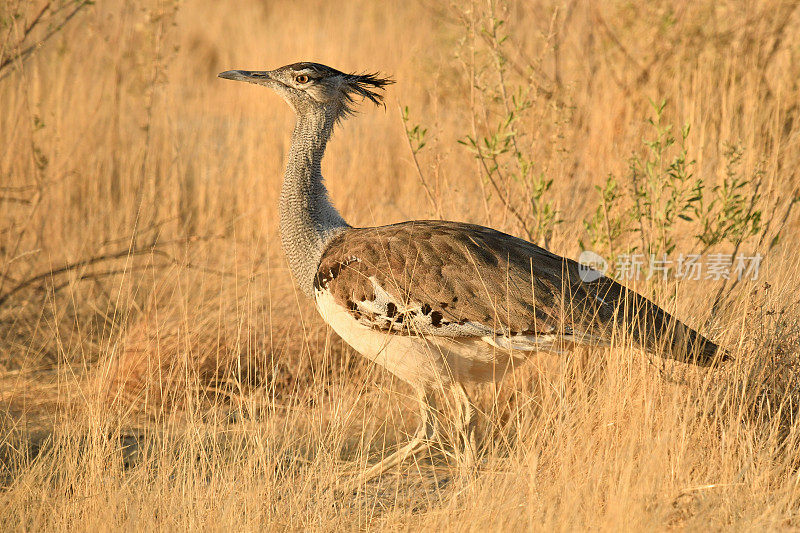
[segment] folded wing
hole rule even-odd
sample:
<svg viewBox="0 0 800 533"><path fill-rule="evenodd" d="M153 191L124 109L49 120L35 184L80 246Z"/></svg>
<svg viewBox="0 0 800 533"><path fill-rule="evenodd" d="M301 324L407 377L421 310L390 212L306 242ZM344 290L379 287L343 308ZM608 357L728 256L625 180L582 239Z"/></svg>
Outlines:
<svg viewBox="0 0 800 533"><path fill-rule="evenodd" d="M578 343L609 343L616 331L623 330L644 349L670 357L699 364L711 364L715 359L717 346L680 322L648 300L605 276L585 276L587 268L521 239L482 226L442 221L416 221L381 227L348 229L333 240L323 254L315 281L315 290L327 291L361 323L392 334L459 338L476 337L500 348L534 350L557 339Z"/></svg>

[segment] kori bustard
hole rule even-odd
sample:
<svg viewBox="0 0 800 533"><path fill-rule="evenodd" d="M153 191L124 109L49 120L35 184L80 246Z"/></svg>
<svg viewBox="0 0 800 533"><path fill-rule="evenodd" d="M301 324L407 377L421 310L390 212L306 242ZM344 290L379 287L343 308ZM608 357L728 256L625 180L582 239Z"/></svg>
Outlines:
<svg viewBox="0 0 800 533"><path fill-rule="evenodd" d="M225 71L219 77L266 86L281 95L295 111L296 119L280 199L280 236L296 284L315 304L326 323L353 348L404 380L418 393L422 421L411 441L363 473L361 480L367 480L430 446L436 432L434 394L449 389L455 395L460 450L466 464L475 462L474 411L463 384L498 380L529 353L539 351L560 352L574 344L608 345L620 331L647 352L701 365L710 365L727 356L714 344L643 297L608 278L531 243L493 229L465 223L423 220L378 227L351 227L330 202L320 169L326 145L337 122L352 114L357 96L380 104L384 87L393 81L375 74L348 74L318 63L300 62L269 71Z"/></svg>

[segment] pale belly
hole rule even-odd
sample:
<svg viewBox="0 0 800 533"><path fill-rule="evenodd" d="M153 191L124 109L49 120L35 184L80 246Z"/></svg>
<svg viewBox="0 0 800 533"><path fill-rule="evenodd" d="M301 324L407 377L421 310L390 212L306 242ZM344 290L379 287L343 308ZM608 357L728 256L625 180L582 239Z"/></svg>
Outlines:
<svg viewBox="0 0 800 533"><path fill-rule="evenodd" d="M318 291L315 299L317 308L323 318L342 339L364 356L382 366L411 385L430 389L445 386L455 382L482 382L499 380L511 369L524 361L524 353L496 347L477 337L461 340L443 337L426 337L394 334L373 329L361 323L352 316L347 309L337 304L328 292Z"/></svg>

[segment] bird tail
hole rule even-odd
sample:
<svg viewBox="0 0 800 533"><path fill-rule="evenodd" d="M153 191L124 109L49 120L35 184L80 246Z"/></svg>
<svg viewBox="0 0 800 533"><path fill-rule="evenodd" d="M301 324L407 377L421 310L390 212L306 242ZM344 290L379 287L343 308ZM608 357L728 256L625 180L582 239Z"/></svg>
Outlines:
<svg viewBox="0 0 800 533"><path fill-rule="evenodd" d="M628 334L644 349L664 357L705 367L731 360L731 354L696 331L681 322L649 300L632 291L627 291L627 296L619 309L618 318Z"/></svg>

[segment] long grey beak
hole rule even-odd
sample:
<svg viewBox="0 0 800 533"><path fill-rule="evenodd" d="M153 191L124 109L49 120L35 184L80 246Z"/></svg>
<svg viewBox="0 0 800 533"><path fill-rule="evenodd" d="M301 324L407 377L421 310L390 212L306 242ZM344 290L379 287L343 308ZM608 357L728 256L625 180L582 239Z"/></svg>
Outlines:
<svg viewBox="0 0 800 533"><path fill-rule="evenodd" d="M257 82L271 79L269 71L255 71L233 70L218 73L218 77L231 80L238 81Z"/></svg>

